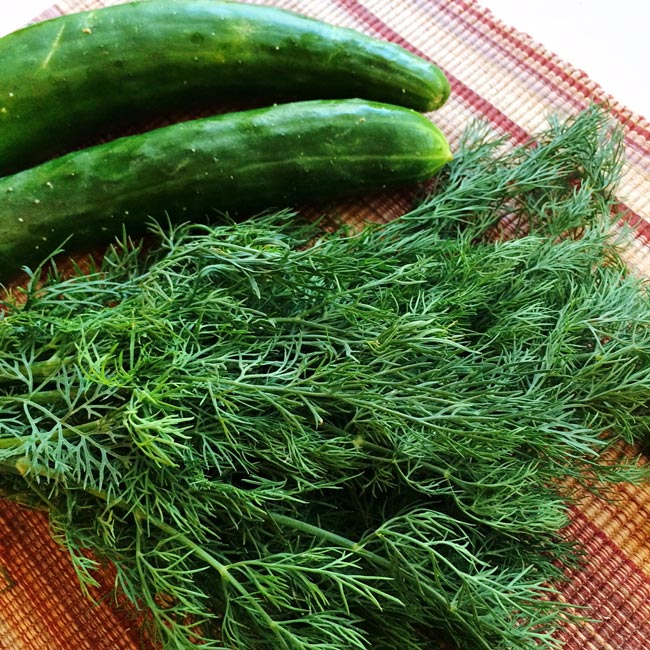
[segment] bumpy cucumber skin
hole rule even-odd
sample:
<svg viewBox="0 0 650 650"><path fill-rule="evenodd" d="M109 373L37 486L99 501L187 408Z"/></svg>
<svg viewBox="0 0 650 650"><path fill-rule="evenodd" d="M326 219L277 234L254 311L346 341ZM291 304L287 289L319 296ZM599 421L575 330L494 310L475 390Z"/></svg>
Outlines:
<svg viewBox="0 0 650 650"><path fill-rule="evenodd" d="M445 136L426 116L407 108L358 100L311 100L187 121L83 149L0 179L0 280L7 281L22 265L33 266L72 235L65 250L86 250L109 241L122 231L123 223L131 235L143 232L149 217L192 221L221 211L242 216L269 209L290 207L315 200L322 201L420 182L433 176L452 157Z"/></svg>
<svg viewBox="0 0 650 650"><path fill-rule="evenodd" d="M449 83L438 67L396 45L276 8L212 0L148 0L68 15L39 23L0 38L0 175L12 173L82 144L87 133L109 133L114 124L166 110L186 109L196 103L209 106L235 96L267 97L274 101L359 97L429 111L441 106L449 95Z"/></svg>

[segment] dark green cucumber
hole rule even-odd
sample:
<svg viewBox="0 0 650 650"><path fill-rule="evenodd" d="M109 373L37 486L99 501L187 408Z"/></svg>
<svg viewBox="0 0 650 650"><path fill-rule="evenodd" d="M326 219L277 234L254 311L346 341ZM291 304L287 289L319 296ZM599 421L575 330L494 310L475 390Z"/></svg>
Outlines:
<svg viewBox="0 0 650 650"><path fill-rule="evenodd" d="M84 144L88 134L106 136L115 124L167 110L186 110L195 104L213 107L214 103L244 95L275 101L356 97L406 106L423 112L438 108L449 96L449 83L438 67L394 44L276 8L212 0L150 0L68 15L39 23L0 38L0 175L12 173Z"/></svg>
<svg viewBox="0 0 650 650"><path fill-rule="evenodd" d="M87 249L105 243L121 232L123 223L134 234L144 230L148 216L187 220L199 219L215 210L244 216L264 209L282 208L420 182L430 177L451 158L448 142L438 128L425 116L408 108L357 100L316 100L284 104L183 122L87 148L0 179L0 277L4 282L23 265L33 265L72 235L67 250Z"/></svg>

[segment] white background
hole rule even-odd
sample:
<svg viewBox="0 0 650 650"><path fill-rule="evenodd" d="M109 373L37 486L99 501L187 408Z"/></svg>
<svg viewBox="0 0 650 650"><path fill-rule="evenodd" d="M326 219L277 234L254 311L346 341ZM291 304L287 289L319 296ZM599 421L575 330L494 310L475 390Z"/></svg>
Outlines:
<svg viewBox="0 0 650 650"><path fill-rule="evenodd" d="M627 107L650 120L650 3L644 0L495 0L479 0L479 4L490 9L497 18L525 33L575 67L582 70L606 91ZM54 0L0 0L0 35L18 28L52 4Z"/></svg>

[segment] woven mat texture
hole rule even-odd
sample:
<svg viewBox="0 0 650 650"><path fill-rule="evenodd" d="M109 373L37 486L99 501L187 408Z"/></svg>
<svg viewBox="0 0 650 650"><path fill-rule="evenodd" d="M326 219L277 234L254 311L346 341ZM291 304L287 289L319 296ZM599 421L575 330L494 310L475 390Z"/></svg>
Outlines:
<svg viewBox="0 0 650 650"><path fill-rule="evenodd" d="M487 121L496 132L510 136L516 143L546 125L549 114L564 116L575 113L594 100L609 102L613 115L624 126L627 163L618 198L629 211L629 219L636 237L627 261L636 272L650 277L650 124L605 93L586 74L556 57L525 35L506 26L478 3L455 0L257 0L257 4L272 4L396 42L439 64L452 84L452 97L435 115L436 122L448 136L453 148L468 121L479 118ZM107 570L104 587L93 594L100 604L94 604L80 594L73 571L64 551L51 539L46 518L9 503L0 503L0 650L148 650L135 617L108 597L112 575ZM596 622L560 631L567 650L645 650L650 647L650 487L623 486L617 488L614 499L603 502L585 494L583 503L572 510L567 536L582 543L587 551L586 565L572 575L564 593L568 601L585 606ZM395 217L402 207L399 197L386 197L348 207L350 220ZM116 3L111 0L61 0L36 19L40 19Z"/></svg>

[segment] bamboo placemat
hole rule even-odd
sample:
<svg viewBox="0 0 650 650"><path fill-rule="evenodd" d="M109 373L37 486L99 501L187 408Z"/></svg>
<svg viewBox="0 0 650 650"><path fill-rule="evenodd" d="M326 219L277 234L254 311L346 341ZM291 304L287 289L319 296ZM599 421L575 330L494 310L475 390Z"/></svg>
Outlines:
<svg viewBox="0 0 650 650"><path fill-rule="evenodd" d="M436 122L448 136L453 147L467 123L478 118L487 121L495 131L520 142L545 125L549 115L570 116L594 101L605 102L624 129L627 162L618 197L625 207L636 238L627 261L635 272L650 277L650 124L605 93L587 75L556 56L526 36L507 26L476 2L458 0L255 0L257 4L275 5L396 42L438 63L452 83L452 97L435 115ZM45 516L0 501L0 650L135 650L148 647L140 632L136 617L109 598L111 575L107 569L103 586L93 594L100 604L93 604L80 594L73 570L64 551L52 540ZM644 650L650 647L650 487L622 486L615 489L614 499L604 502L586 494L583 503L572 510L566 537L580 542L587 550L585 565L573 573L564 593L568 601L584 606L595 622L562 630L560 635L568 650ZM379 201L356 203L350 211L349 219L394 217L401 208L400 201L388 197ZM113 0L62 0L43 13L38 20L117 3Z"/></svg>

